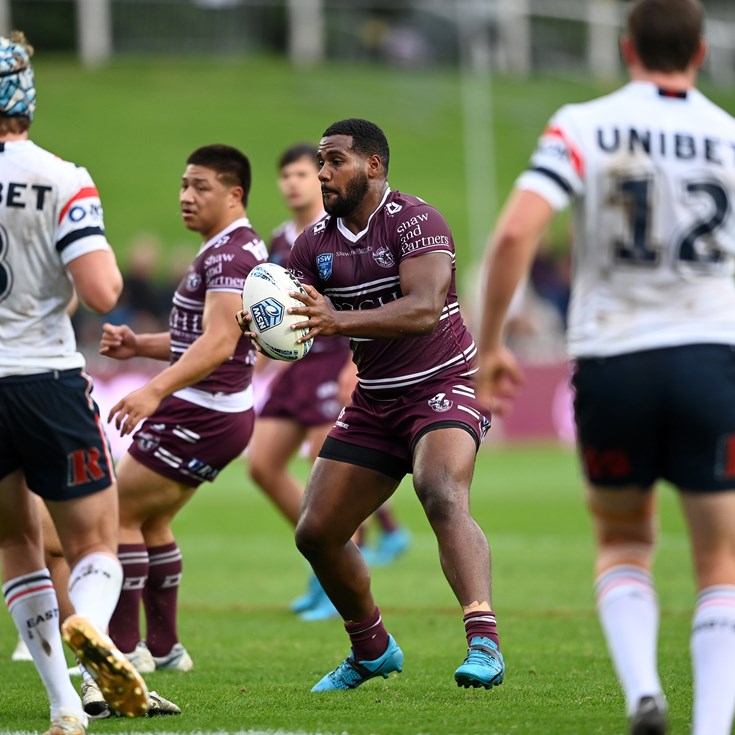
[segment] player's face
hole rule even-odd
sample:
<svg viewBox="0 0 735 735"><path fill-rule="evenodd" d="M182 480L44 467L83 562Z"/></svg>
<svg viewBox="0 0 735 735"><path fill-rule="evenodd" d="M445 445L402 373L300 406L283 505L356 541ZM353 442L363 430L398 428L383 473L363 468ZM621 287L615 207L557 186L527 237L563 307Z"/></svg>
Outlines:
<svg viewBox="0 0 735 735"><path fill-rule="evenodd" d="M239 206L240 188L226 185L219 180L217 172L209 168L189 164L183 174L179 198L183 221L187 228L200 233L205 237L211 237L226 226L232 214L233 208Z"/></svg>
<svg viewBox="0 0 735 735"><path fill-rule="evenodd" d="M322 138L318 151L318 159L320 163L319 177L325 211L334 217L347 217L355 211L369 191L369 183L367 173L367 163L366 158L352 149L352 136L336 135Z"/></svg>
<svg viewBox="0 0 735 735"><path fill-rule="evenodd" d="M318 169L314 158L304 157L284 166L281 170L278 182L279 188L286 204L293 211L309 209L321 200L321 185L317 175Z"/></svg>

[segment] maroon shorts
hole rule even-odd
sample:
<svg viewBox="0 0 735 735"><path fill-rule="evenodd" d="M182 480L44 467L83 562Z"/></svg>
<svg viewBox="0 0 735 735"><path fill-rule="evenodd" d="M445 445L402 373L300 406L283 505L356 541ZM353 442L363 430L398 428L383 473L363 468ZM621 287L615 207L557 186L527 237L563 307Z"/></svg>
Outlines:
<svg viewBox="0 0 735 735"><path fill-rule="evenodd" d="M269 385L269 397L258 415L262 417L288 419L306 427L311 427L334 423L342 407L337 397L339 375L350 353L343 350L311 353L304 358L285 368Z"/></svg>
<svg viewBox="0 0 735 735"><path fill-rule="evenodd" d="M319 456L373 468L399 480L412 470L412 458L415 447L420 438L429 431L442 428L456 427L464 429L474 437L478 449L491 424L475 397L474 385L468 378L440 375L407 389L405 394L393 400L379 400L358 387L353 394L353 402L343 410L332 429Z"/></svg>
<svg viewBox="0 0 735 735"><path fill-rule="evenodd" d="M156 473L188 486L196 487L205 481L213 481L220 471L231 461L241 455L250 440L254 424L254 413L252 409L237 413L214 411L171 396L163 401L156 412L146 420L135 434L129 452L133 458Z"/></svg>

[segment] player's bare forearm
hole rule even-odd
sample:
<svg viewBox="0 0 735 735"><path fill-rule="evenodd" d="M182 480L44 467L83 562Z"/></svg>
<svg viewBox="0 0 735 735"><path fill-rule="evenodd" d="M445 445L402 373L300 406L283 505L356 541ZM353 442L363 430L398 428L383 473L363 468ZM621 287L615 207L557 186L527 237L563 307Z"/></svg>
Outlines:
<svg viewBox="0 0 735 735"><path fill-rule="evenodd" d="M170 358L170 343L171 341L169 332L160 332L137 335L137 356L166 361Z"/></svg>
<svg viewBox="0 0 735 735"><path fill-rule="evenodd" d="M172 394L181 389L193 385L206 377L220 365L234 354L237 344L237 338L233 340L231 332L217 331L205 331L184 353L178 361L164 370L149 382L149 385L161 399Z"/></svg>
<svg viewBox="0 0 735 735"><path fill-rule="evenodd" d="M170 339L168 333L144 334L138 336L128 325L115 325L106 322L103 326L99 353L115 360L126 360L140 356L163 360L168 359Z"/></svg>
<svg viewBox="0 0 735 735"><path fill-rule="evenodd" d="M503 330L510 303L527 269L527 260L523 253L523 248L514 240L501 238L496 240L494 248L488 260L485 280L480 330L478 336L478 345L480 352L498 348L502 342Z"/></svg>
<svg viewBox="0 0 735 735"><path fill-rule="evenodd" d="M336 314L336 334L351 337L381 339L411 338L432 334L439 324L443 303L437 307L433 302L413 295L407 295L376 309L341 311Z"/></svg>
<svg viewBox="0 0 735 735"><path fill-rule="evenodd" d="M305 316L307 321L293 326L297 328L307 327L312 331L299 341L318 335L340 335L357 338L394 339L417 337L432 334L438 326L442 311L445 305L452 276L451 259L445 253L431 253L403 261L400 267L400 296L394 300L372 309L358 310L337 310L310 286L305 286L306 294L291 293L293 297L302 302L303 306L289 309L289 312Z"/></svg>
<svg viewBox="0 0 735 735"><path fill-rule="evenodd" d="M337 310L326 302L311 286L305 286L306 296L292 291L291 296L303 302L303 307L289 307L289 313L304 316L304 321L295 323L291 328L295 330L306 328L310 330L304 337L299 338L299 343L320 335L326 336L337 335L359 338L382 339L395 339L417 337L433 333L439 322L443 304L437 306L435 299L410 294L399 298L383 306L366 310Z"/></svg>
<svg viewBox="0 0 735 735"><path fill-rule="evenodd" d="M521 281L530 269L540 238L553 217L554 212L550 205L537 194L527 191L516 191L511 197L502 215L493 239L485 270L482 322L478 338L480 352L499 348L502 341L503 328L510 303Z"/></svg>

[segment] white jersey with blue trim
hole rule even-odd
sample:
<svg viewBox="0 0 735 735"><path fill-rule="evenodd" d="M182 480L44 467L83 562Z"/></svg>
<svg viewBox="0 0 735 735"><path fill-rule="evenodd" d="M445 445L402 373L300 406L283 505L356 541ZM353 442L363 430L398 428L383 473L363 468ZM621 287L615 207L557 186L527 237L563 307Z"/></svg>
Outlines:
<svg viewBox="0 0 735 735"><path fill-rule="evenodd" d="M77 350L73 329L66 310L73 294L73 287L65 267L77 257L96 250L110 249L104 232L103 215L98 192L87 170L57 157L28 140L0 143L0 377L84 367L84 358Z"/></svg>
<svg viewBox="0 0 735 735"><path fill-rule="evenodd" d="M735 119L695 90L675 93L642 81L630 83L610 95L585 103L565 106L556 113L542 135L528 169L517 179L517 188L536 192L558 211L573 203L575 209L572 291L569 319L568 344L571 357L603 356L696 343L735 344L735 285L733 281L735 249Z"/></svg>

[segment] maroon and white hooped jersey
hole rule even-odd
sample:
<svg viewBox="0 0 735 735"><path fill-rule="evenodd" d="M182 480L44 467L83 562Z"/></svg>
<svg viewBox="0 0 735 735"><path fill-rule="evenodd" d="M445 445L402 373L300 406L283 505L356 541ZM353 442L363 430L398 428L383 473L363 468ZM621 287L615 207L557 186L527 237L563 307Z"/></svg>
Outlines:
<svg viewBox="0 0 735 735"><path fill-rule="evenodd" d="M173 365L203 332L202 319L206 295L210 292L228 292L240 294L247 276L252 268L268 259L264 243L246 218L241 218L203 244L197 256L189 267L174 295L169 320L171 343L170 361ZM210 374L194 385L176 392L174 396L214 410L234 412L252 407L252 396L249 392L256 352L252 341L242 336L233 355Z"/></svg>
<svg viewBox="0 0 735 735"><path fill-rule="evenodd" d="M371 216L365 229L356 235L350 232L340 218L325 217L315 225L306 229L296 241L289 260L289 269L304 283L310 284L329 299L337 310L372 309L401 298L399 267L403 260L431 253L444 253L452 261L452 277L437 329L430 335L400 339L375 339L351 338L360 387L376 397L392 398L407 386L416 385L439 374L467 376L475 372L476 346L462 319L456 291L454 242L448 224L438 211L419 198L388 189L381 203Z"/></svg>

